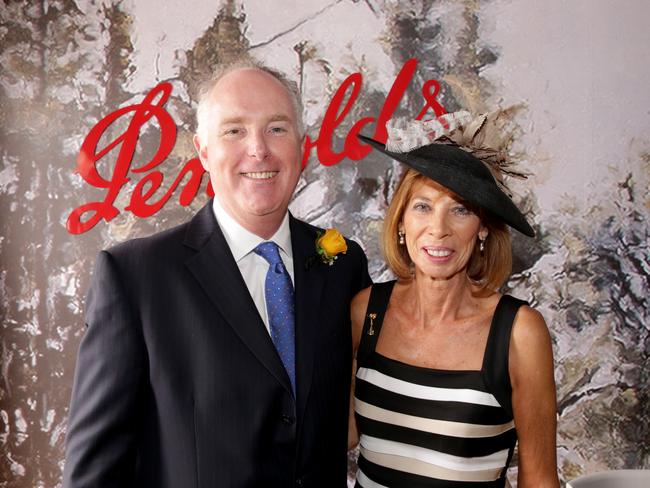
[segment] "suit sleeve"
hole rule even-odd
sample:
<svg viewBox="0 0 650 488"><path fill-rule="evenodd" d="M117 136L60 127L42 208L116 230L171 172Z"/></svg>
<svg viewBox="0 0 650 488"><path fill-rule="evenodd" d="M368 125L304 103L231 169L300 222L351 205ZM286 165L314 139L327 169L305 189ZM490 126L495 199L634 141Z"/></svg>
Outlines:
<svg viewBox="0 0 650 488"><path fill-rule="evenodd" d="M368 271L368 262L365 253L361 249L362 261L362 270L361 285L359 289L360 290L364 289L372 285L373 283Z"/></svg>
<svg viewBox="0 0 650 488"><path fill-rule="evenodd" d="M64 488L131 486L135 463L134 437L138 423L137 412L137 400L146 372L146 352L139 322L122 283L113 257L103 250L98 257L86 305L86 331L79 349L67 431Z"/></svg>
<svg viewBox="0 0 650 488"><path fill-rule="evenodd" d="M360 271L358 277L357 286L354 294L361 290L366 288L372 285L372 280L369 274L368 269L368 263L367 258L364 252L358 243L354 241L349 241L351 246L353 246L360 257Z"/></svg>

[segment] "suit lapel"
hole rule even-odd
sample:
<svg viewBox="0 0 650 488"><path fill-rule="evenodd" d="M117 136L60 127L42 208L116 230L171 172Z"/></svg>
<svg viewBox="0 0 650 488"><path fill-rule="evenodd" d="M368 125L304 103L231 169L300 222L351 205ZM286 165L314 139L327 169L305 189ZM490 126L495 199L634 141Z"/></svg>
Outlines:
<svg viewBox="0 0 650 488"><path fill-rule="evenodd" d="M287 390L291 391L290 381L268 333L251 297L221 230L215 220L211 200L195 217L190 223L184 244L197 250L196 254L186 262L186 265L229 325L256 357Z"/></svg>
<svg viewBox="0 0 650 488"><path fill-rule="evenodd" d="M316 330L319 324L319 309L327 271L326 267L317 262L307 269L306 265L307 259L315 254L316 229L290 216L290 224L292 245L294 261L295 291L296 355L297 408L298 418L301 419L304 412L311 385L314 362Z"/></svg>

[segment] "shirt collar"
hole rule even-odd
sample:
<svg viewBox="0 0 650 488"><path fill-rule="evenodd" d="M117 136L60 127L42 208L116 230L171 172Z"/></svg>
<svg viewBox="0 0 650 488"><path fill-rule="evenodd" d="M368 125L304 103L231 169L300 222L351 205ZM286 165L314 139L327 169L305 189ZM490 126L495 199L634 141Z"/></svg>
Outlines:
<svg viewBox="0 0 650 488"><path fill-rule="evenodd" d="M238 262L255 249L261 243L267 241L274 241L287 256L292 259L292 251L289 221L289 213L286 211L284 217L278 229L270 239L266 240L249 231L239 224L219 203L215 195L213 199L213 212L236 262Z"/></svg>

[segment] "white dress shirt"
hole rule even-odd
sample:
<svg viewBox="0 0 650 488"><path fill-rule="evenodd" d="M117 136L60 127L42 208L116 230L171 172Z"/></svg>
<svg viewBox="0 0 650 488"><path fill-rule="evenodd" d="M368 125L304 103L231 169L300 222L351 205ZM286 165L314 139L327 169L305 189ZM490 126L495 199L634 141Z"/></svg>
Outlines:
<svg viewBox="0 0 650 488"><path fill-rule="evenodd" d="M267 241L249 231L240 225L233 217L228 214L215 197L213 201L213 209L215 217L229 247L246 285L268 332L270 330L265 297L265 282L269 264L264 258L256 254L253 250L261 243ZM293 259L288 211L284 217L280 226L276 232L268 241L273 241L279 246L280 256L295 286Z"/></svg>

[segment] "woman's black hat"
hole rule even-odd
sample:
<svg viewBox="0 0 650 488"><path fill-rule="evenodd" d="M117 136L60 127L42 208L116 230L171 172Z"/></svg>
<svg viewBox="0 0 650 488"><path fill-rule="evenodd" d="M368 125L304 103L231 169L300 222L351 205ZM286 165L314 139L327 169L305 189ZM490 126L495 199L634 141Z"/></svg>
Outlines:
<svg viewBox="0 0 650 488"><path fill-rule="evenodd" d="M458 146L442 143L433 143L402 153L387 150L384 144L359 133L359 138L393 159L403 163L420 173L450 190L466 201L487 211L524 235L534 237L535 233L523 215L508 196L500 188L489 170L483 162Z"/></svg>

